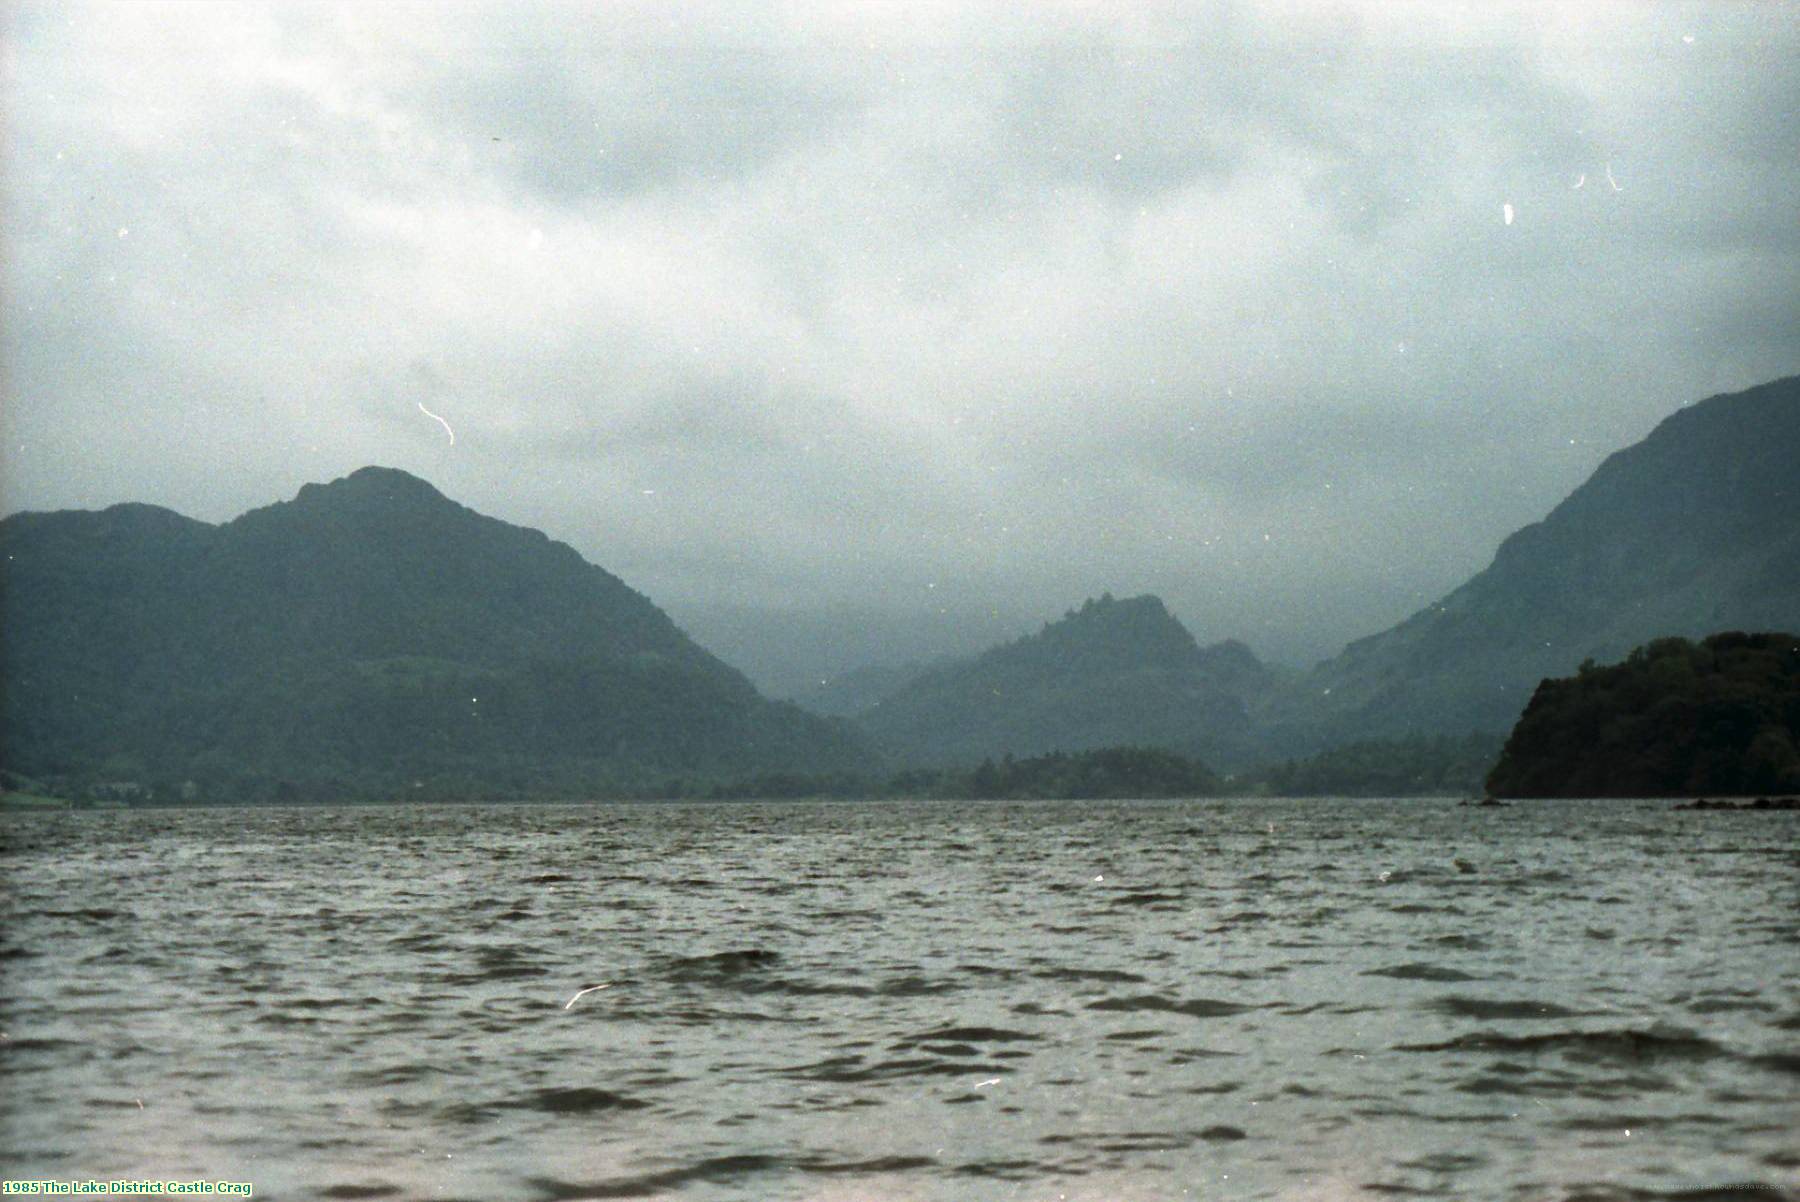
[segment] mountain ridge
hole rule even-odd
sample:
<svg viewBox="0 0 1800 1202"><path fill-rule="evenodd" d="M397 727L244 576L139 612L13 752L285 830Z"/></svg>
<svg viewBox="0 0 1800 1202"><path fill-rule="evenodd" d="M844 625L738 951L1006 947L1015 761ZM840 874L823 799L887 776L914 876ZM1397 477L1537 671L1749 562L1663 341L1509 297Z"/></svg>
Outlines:
<svg viewBox="0 0 1800 1202"><path fill-rule="evenodd" d="M503 763L502 780L526 789L654 772L832 771L868 762L866 743L847 726L762 697L743 675L700 647L643 594L549 535L480 514L400 469L369 466L215 525L134 501L95 511L22 512L0 519L0 719L0 766L42 773L75 763L227 778L222 762L385 789L422 771L485 781L484 756ZM895 688L856 714L855 728L904 763L935 767L1131 744L1198 756L1225 770L1361 741L1508 730L1539 683L1660 638L1800 626L1800 376L1679 408L1639 442L1616 451L1547 515L1502 539L1487 567L1433 603L1299 675L1269 668L1236 639L1201 645L1157 596L1100 596L1036 631L972 656L894 670ZM535 773L534 760L579 768Z"/></svg>
<svg viewBox="0 0 1800 1202"><path fill-rule="evenodd" d="M1615 451L1547 515L1502 539L1484 570L1389 628L1359 639L1303 674L1274 673L1233 639L1203 649L1188 635L1156 626L1170 615L1154 597L1114 603L1117 616L1137 613L1144 645L1138 662L1082 665L1057 642L1074 636L1076 610L1037 633L910 676L856 718L872 737L900 753L934 763L1093 746L1098 734L1214 757L1221 763L1306 756L1349 744L1507 732L1542 679L1571 673L1584 659L1610 660L1661 636L1701 637L1720 630L1800 628L1800 441L1800 376L1688 404L1665 418L1643 440ZM1125 677L1138 668L1178 666L1198 654L1212 657L1198 691L1140 677L1135 683L1181 714L1165 713L1123 693ZM1087 731L1074 728L1080 707L1065 694L1083 688L1141 714L1136 728L1090 713ZM1060 681L1045 667L1026 689L1003 687L1008 662L1035 649L1062 658Z"/></svg>
<svg viewBox="0 0 1800 1202"><path fill-rule="evenodd" d="M258 791L275 782L302 791L392 792L425 777L484 790L539 795L660 773L841 769L867 757L844 727L760 696L746 678L696 645L648 598L546 534L479 514L398 469L370 467L213 526L151 505L0 518L0 675L6 683L0 765L35 776L85 772L200 780L211 792Z"/></svg>
<svg viewBox="0 0 1800 1202"><path fill-rule="evenodd" d="M874 742L902 761L934 766L971 763L1007 755L1025 757L1127 744L1161 748L1228 764L1245 759L1252 741L1245 693L1260 694L1273 678L1244 644L1233 641L1202 647L1157 597L1148 594L1120 600L1106 593L1033 633L921 673L892 694L857 714L855 720Z"/></svg>
<svg viewBox="0 0 1800 1202"><path fill-rule="evenodd" d="M1657 637L1800 625L1800 484L1792 465L1800 460L1800 377L1788 377L1737 393L1713 396L1671 413L1643 440L1614 452L1548 515L1503 539L1489 565L1450 593L1386 630L1352 642L1339 655L1316 666L1285 699L1275 719L1283 744L1320 746L1350 738L1508 729L1542 678L1566 674L1585 658L1614 659Z"/></svg>

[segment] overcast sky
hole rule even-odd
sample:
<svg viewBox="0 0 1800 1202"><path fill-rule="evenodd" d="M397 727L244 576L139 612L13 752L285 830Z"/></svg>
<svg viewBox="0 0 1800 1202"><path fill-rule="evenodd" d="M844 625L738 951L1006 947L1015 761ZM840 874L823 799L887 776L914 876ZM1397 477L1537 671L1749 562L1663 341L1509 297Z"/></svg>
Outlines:
<svg viewBox="0 0 1800 1202"><path fill-rule="evenodd" d="M1299 663L1394 622L1485 566L1502 536L1542 515L1604 459L1684 403L1800 370L1800 5L1151 5L1087 4L10 6L4 20L4 435L0 503L8 511L147 500L216 521L374 462L408 469L479 511L542 529L623 577L732 659L755 660L761 610L787 611L773 657L810 673L1021 632L1100 591L1160 593L1202 641L1239 636L1263 653Z"/></svg>

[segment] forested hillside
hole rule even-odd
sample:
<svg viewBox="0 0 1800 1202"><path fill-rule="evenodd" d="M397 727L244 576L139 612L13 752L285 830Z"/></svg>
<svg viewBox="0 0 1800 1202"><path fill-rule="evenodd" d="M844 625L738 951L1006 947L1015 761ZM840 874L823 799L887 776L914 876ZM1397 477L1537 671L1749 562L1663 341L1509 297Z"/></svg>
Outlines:
<svg viewBox="0 0 1800 1202"><path fill-rule="evenodd" d="M1634 651L1623 663L1602 667L1587 663L1572 677L1543 681L1511 736L1488 782L1494 795L1515 797L1678 796L1800 793L1800 637L1776 633L1722 633L1695 644L1680 638L1661 639Z"/></svg>
<svg viewBox="0 0 1800 1202"><path fill-rule="evenodd" d="M826 770L863 763L862 747L845 728L759 696L741 675L694 644L653 603L544 534L478 515L403 472L371 467L216 527L149 506L123 505L100 512L23 513L0 521L0 673L5 681L0 766L35 777L136 782L152 790L250 797L365 796L414 791L568 795L670 772L735 773L767 769Z"/></svg>

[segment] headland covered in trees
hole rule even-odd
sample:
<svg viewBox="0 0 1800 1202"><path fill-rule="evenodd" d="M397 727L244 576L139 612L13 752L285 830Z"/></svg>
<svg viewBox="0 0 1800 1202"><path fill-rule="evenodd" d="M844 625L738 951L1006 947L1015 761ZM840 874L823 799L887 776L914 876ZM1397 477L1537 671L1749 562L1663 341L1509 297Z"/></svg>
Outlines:
<svg viewBox="0 0 1800 1202"><path fill-rule="evenodd" d="M1240 641L1198 641L1155 596L1093 598L1038 631L974 657L865 676L830 715L762 696L741 674L693 642L649 599L546 535L474 513L407 472L371 467L217 526L139 503L93 512L17 513L0 521L0 781L9 791L131 802L738 795L1189 796L1219 793L1465 793L1478 790L1498 755L1494 788L1532 794L1790 790L1797 715L1775 669L1784 635L1711 635L1800 629L1800 379L1788 379L1682 408L1642 442L1617 453L1543 520L1506 539L1489 567L1433 605L1305 672L1264 664ZM1711 748L1678 779L1665 754L1671 743Z"/></svg>
<svg viewBox="0 0 1800 1202"><path fill-rule="evenodd" d="M1691 797L1709 795L1800 794L1800 635L1732 632L1715 635L1696 643L1678 637L1658 640L1633 652L1623 663L1604 667L1586 661L1572 677L1544 681L1533 697L1509 739L1487 784L1496 796Z"/></svg>

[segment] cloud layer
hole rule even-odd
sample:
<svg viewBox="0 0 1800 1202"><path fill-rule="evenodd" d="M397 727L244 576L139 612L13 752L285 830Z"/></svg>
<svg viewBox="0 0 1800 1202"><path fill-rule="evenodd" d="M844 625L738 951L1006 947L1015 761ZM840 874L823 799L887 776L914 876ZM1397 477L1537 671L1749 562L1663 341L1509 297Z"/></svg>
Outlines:
<svg viewBox="0 0 1800 1202"><path fill-rule="evenodd" d="M373 461L416 470L465 503L567 540L697 626L757 608L943 616L985 634L1031 623L1099 591L1159 591L1196 631L1298 659L1389 623L1481 566L1495 545L1682 402L1800 370L1800 34L1797 6L1204 5L657 5L47 7L10 9L5 62L5 508L48 508L147 499L216 520Z"/></svg>

